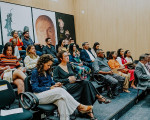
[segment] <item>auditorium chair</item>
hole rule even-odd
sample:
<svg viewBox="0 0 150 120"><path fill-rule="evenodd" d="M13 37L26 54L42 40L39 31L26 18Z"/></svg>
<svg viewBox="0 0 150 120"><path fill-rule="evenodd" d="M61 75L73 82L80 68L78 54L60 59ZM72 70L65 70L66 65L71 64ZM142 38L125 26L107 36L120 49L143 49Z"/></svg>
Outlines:
<svg viewBox="0 0 150 120"><path fill-rule="evenodd" d="M0 54L2 54L4 46L5 45L0 45Z"/></svg>
<svg viewBox="0 0 150 120"><path fill-rule="evenodd" d="M11 110L10 106L14 103L15 99L15 93L11 85L8 81L2 80L0 80L0 110ZM0 114L0 120L31 120L33 116L33 115L30 111L23 108L23 112L19 113L11 114L12 115L2 116Z"/></svg>
<svg viewBox="0 0 150 120"><path fill-rule="evenodd" d="M38 104L33 106L35 107L31 107L31 111L32 110L39 112L41 114L45 113L43 114L47 117L44 118L46 119L50 116L48 115L52 115L55 109L56 111L57 107L57 106L51 103L52 104ZM25 92L29 93L29 94L37 100L38 98L31 92L33 92L31 86L30 82L31 76L27 76L24 81L25 87Z"/></svg>

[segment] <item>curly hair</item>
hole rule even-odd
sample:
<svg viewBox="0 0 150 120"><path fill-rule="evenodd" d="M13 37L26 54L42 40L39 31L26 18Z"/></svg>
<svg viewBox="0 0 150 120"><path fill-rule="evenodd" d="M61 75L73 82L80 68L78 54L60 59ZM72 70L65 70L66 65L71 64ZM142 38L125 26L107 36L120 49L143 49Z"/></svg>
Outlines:
<svg viewBox="0 0 150 120"><path fill-rule="evenodd" d="M45 54L41 56L40 57L38 61L36 66L39 74L40 76L44 75L45 70L44 69L44 64L50 61L54 62L53 56L49 54ZM45 72L48 72L49 75L51 71L51 67L50 69Z"/></svg>

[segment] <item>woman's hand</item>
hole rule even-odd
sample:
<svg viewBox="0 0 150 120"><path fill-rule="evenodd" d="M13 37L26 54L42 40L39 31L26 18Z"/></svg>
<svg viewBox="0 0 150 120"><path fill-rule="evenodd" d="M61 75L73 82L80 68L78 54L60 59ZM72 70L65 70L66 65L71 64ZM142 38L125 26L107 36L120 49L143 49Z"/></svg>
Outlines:
<svg viewBox="0 0 150 120"><path fill-rule="evenodd" d="M63 84L59 82L57 82L57 84L56 82L54 86L57 87L62 87Z"/></svg>
<svg viewBox="0 0 150 120"><path fill-rule="evenodd" d="M82 62L81 64L80 62L79 66L83 66Z"/></svg>
<svg viewBox="0 0 150 120"><path fill-rule="evenodd" d="M55 85L51 86L50 89L53 89L58 87L62 87L63 84L59 82L55 83Z"/></svg>
<svg viewBox="0 0 150 120"><path fill-rule="evenodd" d="M71 84L76 82L76 80L75 76L70 76L68 77L70 84L71 82Z"/></svg>

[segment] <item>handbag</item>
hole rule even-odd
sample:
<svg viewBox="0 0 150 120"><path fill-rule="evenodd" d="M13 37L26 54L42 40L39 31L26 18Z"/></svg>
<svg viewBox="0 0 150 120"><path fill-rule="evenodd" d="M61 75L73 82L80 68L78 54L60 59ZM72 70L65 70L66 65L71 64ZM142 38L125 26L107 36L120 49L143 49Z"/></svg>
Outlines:
<svg viewBox="0 0 150 120"><path fill-rule="evenodd" d="M13 80L12 79L12 73L13 75L12 71L15 69L8 69L3 72L3 76L2 79L8 81L10 84Z"/></svg>

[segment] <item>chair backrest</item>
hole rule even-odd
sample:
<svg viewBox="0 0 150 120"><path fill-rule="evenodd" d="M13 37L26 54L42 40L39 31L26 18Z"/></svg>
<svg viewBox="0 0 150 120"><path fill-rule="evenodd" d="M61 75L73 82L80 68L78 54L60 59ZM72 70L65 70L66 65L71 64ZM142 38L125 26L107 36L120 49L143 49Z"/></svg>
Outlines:
<svg viewBox="0 0 150 120"><path fill-rule="evenodd" d="M15 99L15 93L11 85L8 81L2 80L0 80L0 109L5 108L6 106L10 106L14 101Z"/></svg>
<svg viewBox="0 0 150 120"><path fill-rule="evenodd" d="M44 46L42 47L39 45L35 45L36 52L37 51L43 52L42 51Z"/></svg>
<svg viewBox="0 0 150 120"><path fill-rule="evenodd" d="M25 92L33 92L32 89L31 83L30 82L31 76L27 76L24 81L25 88Z"/></svg>
<svg viewBox="0 0 150 120"><path fill-rule="evenodd" d="M0 54L1 54L4 47L4 45L0 45Z"/></svg>

